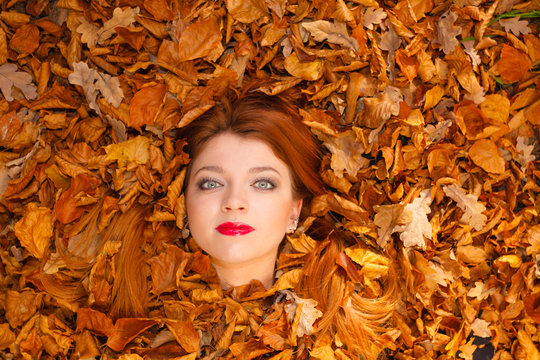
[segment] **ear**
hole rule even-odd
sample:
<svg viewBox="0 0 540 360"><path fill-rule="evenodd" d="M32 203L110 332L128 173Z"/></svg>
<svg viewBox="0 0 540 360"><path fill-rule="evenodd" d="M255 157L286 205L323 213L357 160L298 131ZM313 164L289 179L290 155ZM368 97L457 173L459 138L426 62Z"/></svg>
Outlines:
<svg viewBox="0 0 540 360"><path fill-rule="evenodd" d="M291 209L290 218L290 222L289 226L298 220L299 216L300 216L303 203L303 200L301 199L297 199L299 200L293 200L293 203Z"/></svg>

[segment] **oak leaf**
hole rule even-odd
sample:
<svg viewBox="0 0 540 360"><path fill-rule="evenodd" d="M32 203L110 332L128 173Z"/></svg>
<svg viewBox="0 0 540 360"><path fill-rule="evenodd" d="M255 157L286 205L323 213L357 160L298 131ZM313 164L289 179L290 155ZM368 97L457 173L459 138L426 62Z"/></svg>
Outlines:
<svg viewBox="0 0 540 360"><path fill-rule="evenodd" d="M443 190L446 195L455 201L461 210L463 210L463 214L460 220L464 223L469 224L478 231L482 229L486 222L488 217L482 214L486 209L484 205L478 202L478 196L472 194L468 194L460 187L455 184L450 184L452 185L443 186Z"/></svg>
<svg viewBox="0 0 540 360"><path fill-rule="evenodd" d="M109 75L88 67L86 63L81 61L73 64L74 71L69 75L68 79L70 83L83 87L86 98L91 108L100 114L101 110L96 102L97 92L99 90L107 102L115 107L119 106L124 96L118 77L113 77Z"/></svg>
<svg viewBox="0 0 540 360"><path fill-rule="evenodd" d="M363 157L364 152L364 148L361 142L357 138L356 134L351 130L333 136L325 134L317 130L313 129L312 131L316 134L318 138L322 140L325 147L329 149L332 154L331 161L331 166L335 173L339 178L343 178L345 170L349 176L356 176L359 170L369 165L369 160Z"/></svg>
<svg viewBox="0 0 540 360"><path fill-rule="evenodd" d="M113 35L116 33L115 28L120 27L129 27L135 20L135 16L140 11L138 7L132 8L127 7L124 10L117 7L113 12L113 17L105 22L101 28L87 21L84 17L80 17L80 24L77 28L77 32L82 33L81 41L85 43L90 47L94 47L99 44L101 45Z"/></svg>
<svg viewBox="0 0 540 360"><path fill-rule="evenodd" d="M491 332L489 328L490 323L488 321L478 318L474 320L474 321L471 325L471 331L472 329L474 335L480 337L484 337L486 338L491 337Z"/></svg>
<svg viewBox="0 0 540 360"><path fill-rule="evenodd" d="M526 20L520 20L520 16L516 16L508 19L500 19L499 24L504 28L506 32L511 32L517 36L529 34L531 31Z"/></svg>
<svg viewBox="0 0 540 360"><path fill-rule="evenodd" d="M7 63L0 66L0 88L4 96L7 101L14 101L11 88L14 86L22 91L27 100L34 100L37 96L37 87L32 84L32 76L25 72L17 71L17 65L9 63Z"/></svg>
<svg viewBox="0 0 540 360"><path fill-rule="evenodd" d="M450 54L459 43L457 39L457 35L461 34L462 30L460 26L453 25L458 18L458 14L452 11L445 14L440 17L437 23L437 35L432 41L432 42L440 45L442 49L445 54Z"/></svg>
<svg viewBox="0 0 540 360"><path fill-rule="evenodd" d="M517 161L521 164L521 171L525 171L529 163L535 161L536 157L533 153L534 147L534 143L531 145L526 144L527 138L521 136L517 137L516 149L519 153L517 157Z"/></svg>
<svg viewBox="0 0 540 360"><path fill-rule="evenodd" d="M22 246L26 248L33 256L39 259L43 258L49 246L50 240L53 234L54 214L49 208L39 206L35 203L31 202L24 209L22 218L14 225L15 234Z"/></svg>
<svg viewBox="0 0 540 360"><path fill-rule="evenodd" d="M431 239L432 235L432 227L426 215L432 212L429 206L431 202L430 188L421 191L420 195L410 203L406 204L400 216L401 217L400 222L405 224L396 226L393 230L400 232L400 239L402 240L405 247L411 247L416 246L420 248L425 248L426 245L425 238Z"/></svg>
<svg viewBox="0 0 540 360"><path fill-rule="evenodd" d="M379 8L376 9L372 7L368 7L365 12L363 18L363 26L369 30L373 30L375 25L381 24L383 20L387 18L387 14L386 13L383 9Z"/></svg>
<svg viewBox="0 0 540 360"><path fill-rule="evenodd" d="M286 304L284 308L291 322L297 315L298 308L301 310L297 333L297 337L302 337L305 335L310 335L314 333L314 323L318 318L322 317L323 313L315 307L319 304L314 300L301 298L291 291L287 290L280 291L286 295L287 300L291 301L291 303Z"/></svg>
<svg viewBox="0 0 540 360"><path fill-rule="evenodd" d="M310 22L302 22L302 27L307 30L316 41L321 42L326 40L331 43L338 44L349 48L357 52L359 48L358 42L352 37L348 33L346 24L338 21L331 22L324 20L317 20Z"/></svg>

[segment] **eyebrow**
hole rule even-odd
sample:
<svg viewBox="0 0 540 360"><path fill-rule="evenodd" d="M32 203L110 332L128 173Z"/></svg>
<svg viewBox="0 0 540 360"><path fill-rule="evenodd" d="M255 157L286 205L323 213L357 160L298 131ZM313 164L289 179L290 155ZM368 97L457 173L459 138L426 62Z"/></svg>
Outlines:
<svg viewBox="0 0 540 360"><path fill-rule="evenodd" d="M266 171L272 171L276 173L281 176L280 172L274 168L269 166L262 166L260 167L256 167L250 168L248 172L254 174ZM203 166L195 172L195 175L202 171L207 171L214 172L219 174L223 174L224 173L224 169L222 167L218 166Z"/></svg>

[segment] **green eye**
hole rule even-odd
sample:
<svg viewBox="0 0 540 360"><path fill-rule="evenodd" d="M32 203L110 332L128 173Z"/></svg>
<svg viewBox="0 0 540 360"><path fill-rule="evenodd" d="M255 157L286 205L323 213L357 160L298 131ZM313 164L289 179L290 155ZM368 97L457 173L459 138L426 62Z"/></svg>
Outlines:
<svg viewBox="0 0 540 360"><path fill-rule="evenodd" d="M274 188L276 186L269 180L259 180L255 182L254 187L261 190L270 190Z"/></svg>
<svg viewBox="0 0 540 360"><path fill-rule="evenodd" d="M198 184L200 189L205 190L213 190L219 187L220 185L217 181L213 180L208 180L204 179Z"/></svg>

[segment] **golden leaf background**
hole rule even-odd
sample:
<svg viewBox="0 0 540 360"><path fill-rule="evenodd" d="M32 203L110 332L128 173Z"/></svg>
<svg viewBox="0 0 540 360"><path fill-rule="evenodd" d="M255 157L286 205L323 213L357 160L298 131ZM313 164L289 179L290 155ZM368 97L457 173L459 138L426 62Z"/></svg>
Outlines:
<svg viewBox="0 0 540 360"><path fill-rule="evenodd" d="M236 301L222 295L220 288L199 285L211 266L185 233L182 185L188 160L174 131L199 117L228 89L256 80L261 91L273 95L295 87L309 104L299 112L326 148L321 173L331 192L313 201L313 216L332 216L337 226L354 235L358 244L349 244L340 261L370 290L377 293L377 279L385 273L391 255L399 274L400 292L392 330L386 334L387 354L396 359L470 359L477 346L470 336L489 336L497 359L540 359L540 168L540 71L539 4L535 1L470 1L402 0L395 2L368 0L229 0L223 1L117 0L1 1L0 29L0 355L7 359L161 359L230 358L253 359L268 354L280 358L348 359L337 341L302 342L305 351L295 351L297 339L286 332L288 321L285 311L264 314L256 299L294 287L305 254L313 250L315 241L299 233L287 239L278 269L281 276L272 289L238 296ZM99 231L105 229L112 215L141 203L153 210L147 215L159 241L147 244L151 259L144 265L153 291L150 318L121 318L115 322L105 313L119 244L112 242L77 255L92 257L91 271L81 282L90 295L82 303L63 300L44 291L39 275L44 273L66 278L74 276L57 255L58 245L76 248L83 214L100 210ZM513 34L499 20L520 16L518 34ZM303 321L300 301L291 315L297 328ZM158 229L178 227L179 239L167 238ZM69 80L77 69L77 80Z"/></svg>

